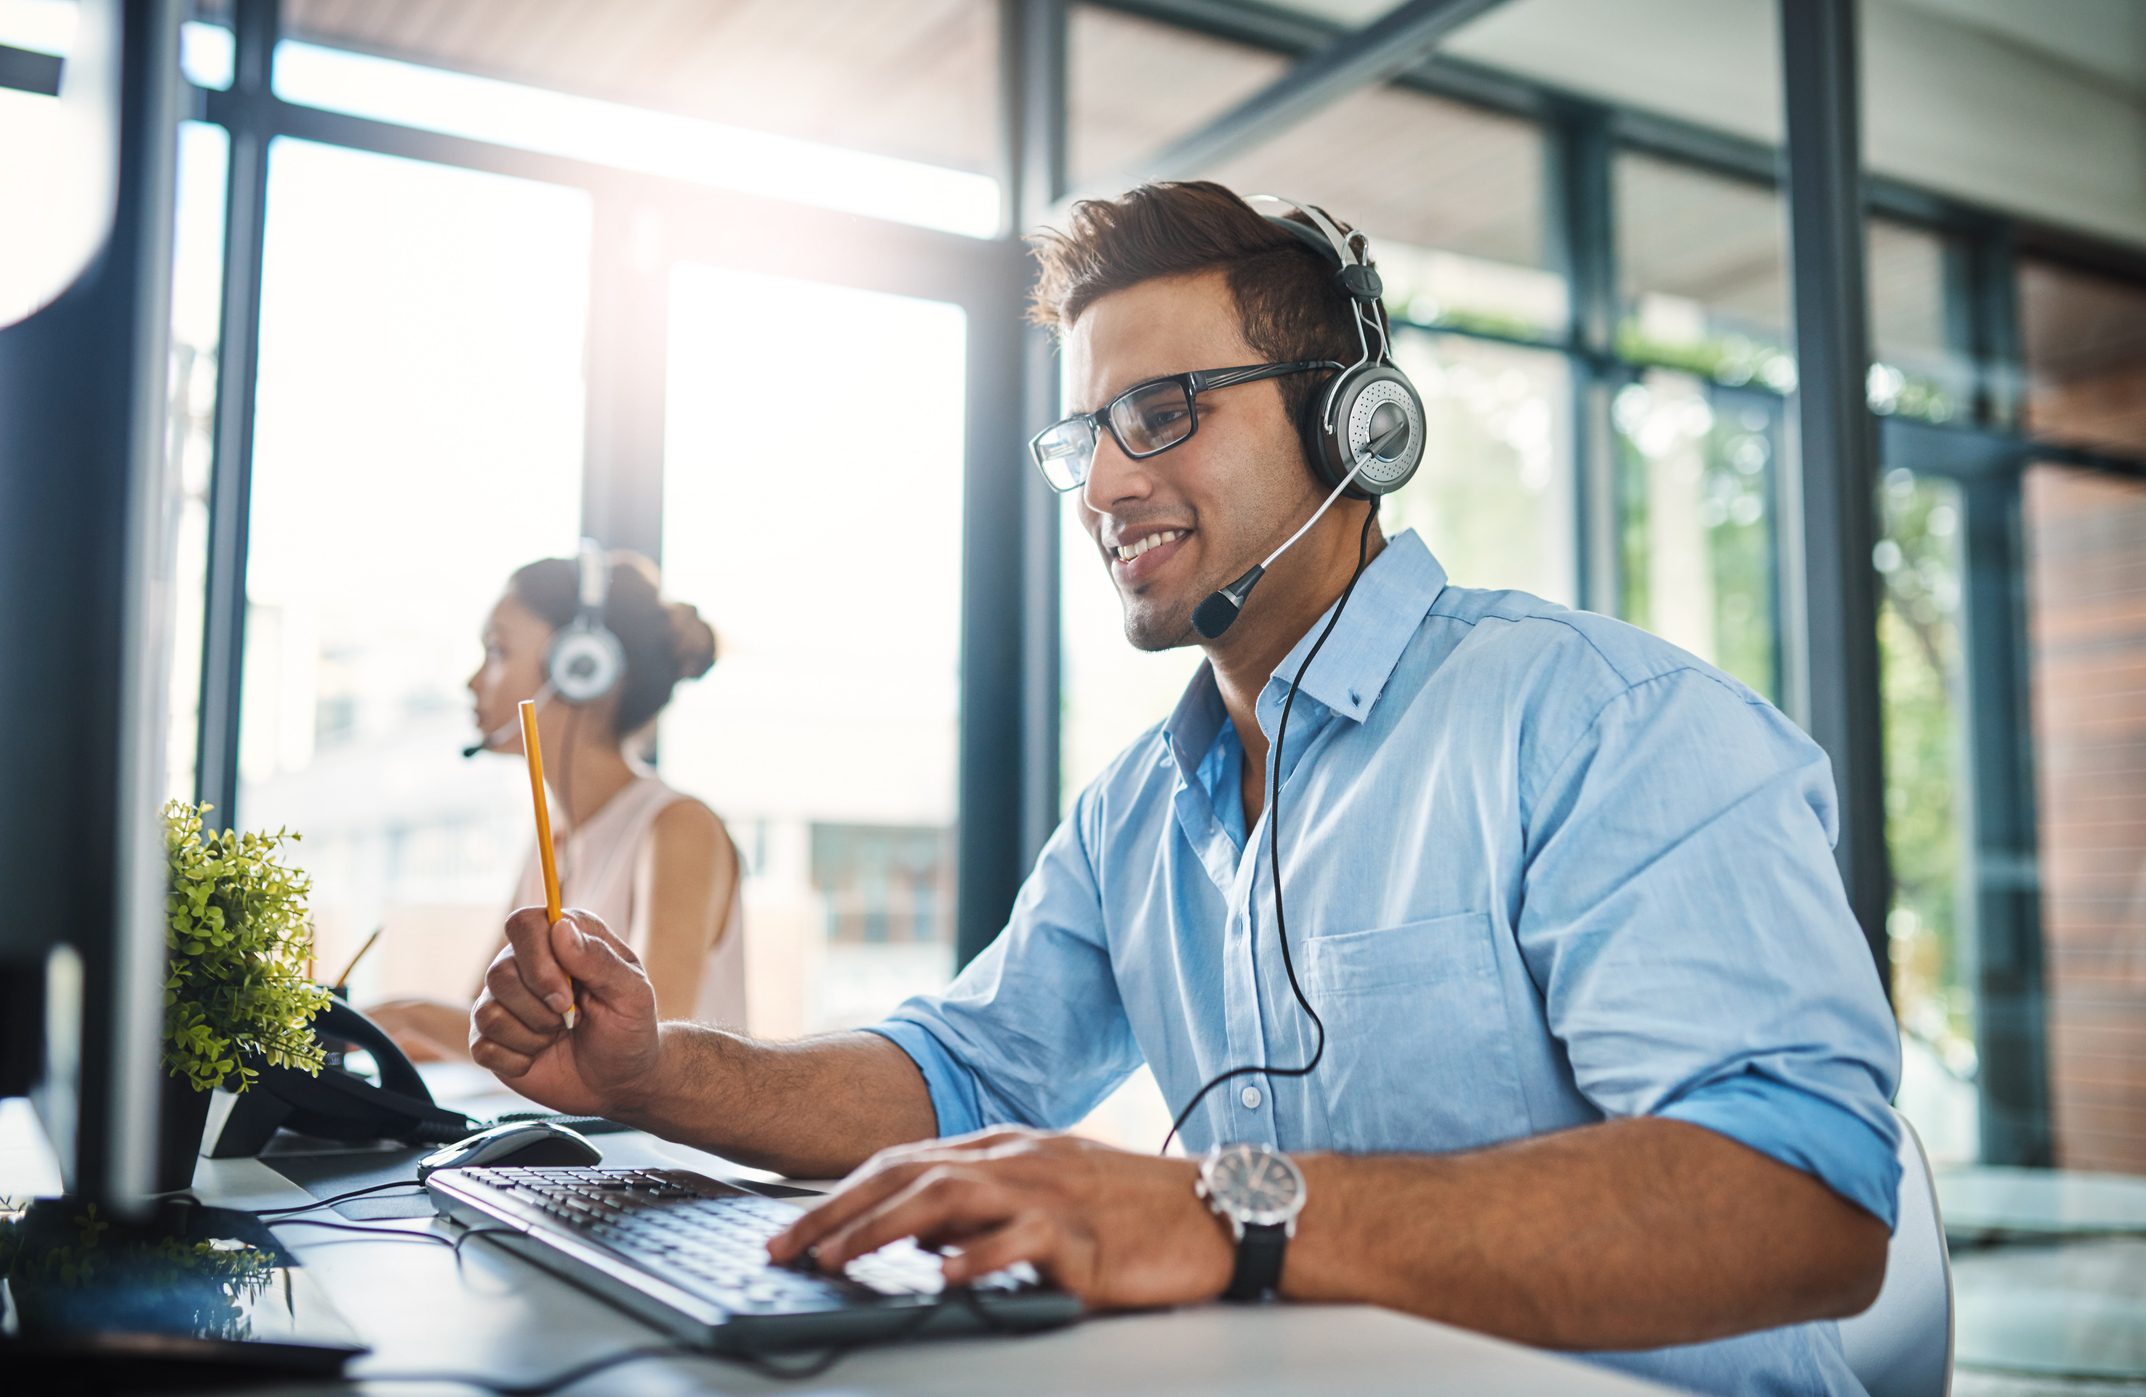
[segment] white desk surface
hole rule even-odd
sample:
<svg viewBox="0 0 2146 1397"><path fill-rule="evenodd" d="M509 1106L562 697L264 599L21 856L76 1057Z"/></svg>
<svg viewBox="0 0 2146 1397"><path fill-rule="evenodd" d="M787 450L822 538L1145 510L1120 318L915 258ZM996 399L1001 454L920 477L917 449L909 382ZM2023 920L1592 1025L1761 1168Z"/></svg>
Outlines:
<svg viewBox="0 0 2146 1397"><path fill-rule="evenodd" d="M1552 1393L1589 1397L1668 1391L1574 1360L1368 1306L1264 1306L1257 1309L1219 1306L1098 1318L1039 1336L954 1338L861 1349L815 1380L799 1382L763 1378L733 1364L687 1357L652 1359L600 1373L565 1391L572 1394L795 1393L825 1396L1085 1393L1138 1394L1457 1393L1476 1397ZM368 1375L448 1372L481 1374L502 1382L536 1380L618 1349L663 1342L657 1331L532 1265L475 1239L463 1248L460 1270L445 1246L299 1227L278 1229L374 1352L353 1363L354 1391L373 1397L430 1397L473 1390L465 1385L365 1382ZM259 1160L200 1160L193 1191L207 1204L252 1209L304 1203L310 1195ZM663 1145L683 1165L711 1172L747 1173L683 1146ZM0 1157L19 1188L29 1154L17 1140L0 1139ZM438 1219L367 1222L371 1226L452 1236L455 1230ZM0 1112L0 1137L17 1136L27 1113ZM285 1386L249 1392L321 1392L321 1386ZM328 1209L317 1216L347 1221Z"/></svg>

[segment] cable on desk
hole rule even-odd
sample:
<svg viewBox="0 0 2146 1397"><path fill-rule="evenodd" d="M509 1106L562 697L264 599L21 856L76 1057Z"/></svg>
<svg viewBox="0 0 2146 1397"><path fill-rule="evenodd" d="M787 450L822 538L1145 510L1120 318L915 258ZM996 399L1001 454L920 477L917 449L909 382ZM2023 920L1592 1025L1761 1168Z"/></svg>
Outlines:
<svg viewBox="0 0 2146 1397"><path fill-rule="evenodd" d="M423 1187L416 1179L393 1181L351 1190L304 1205L251 1210L256 1216L265 1220L279 1216L303 1213L333 1206L348 1200L393 1189Z"/></svg>
<svg viewBox="0 0 2146 1397"><path fill-rule="evenodd" d="M271 1227L294 1225L349 1232L371 1234L408 1240L421 1240L454 1247L454 1243L449 1239L434 1233L366 1226L357 1224L299 1217L264 1219L265 1225Z"/></svg>
<svg viewBox="0 0 2146 1397"><path fill-rule="evenodd" d="M498 1235L522 1235L520 1229L502 1226L466 1228L451 1243L458 1268L461 1260L461 1250L464 1244L473 1238Z"/></svg>

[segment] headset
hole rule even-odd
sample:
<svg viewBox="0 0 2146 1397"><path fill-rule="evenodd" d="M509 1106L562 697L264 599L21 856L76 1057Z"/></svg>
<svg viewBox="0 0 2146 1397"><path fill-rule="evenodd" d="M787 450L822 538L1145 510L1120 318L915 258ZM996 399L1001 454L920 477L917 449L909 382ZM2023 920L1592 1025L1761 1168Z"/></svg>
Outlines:
<svg viewBox="0 0 2146 1397"><path fill-rule="evenodd" d="M1328 1033L1300 984L1290 950L1283 894L1280 841L1282 756L1290 714L1305 673L1333 631L1368 563L1368 540L1377 516L1376 499L1405 485L1420 466L1425 448L1424 408L1417 390L1393 361L1381 301L1382 285L1362 233L1344 234L1322 210L1278 195L1246 196L1247 205L1281 204L1302 216L1261 214L1334 264L1341 289L1347 294L1361 353L1309 405L1301 427L1311 468L1329 492L1314 514L1264 560L1234 582L1210 595L1195 610L1192 623L1203 637L1215 640L1233 624L1251 590L1270 565L1292 546L1344 495L1374 501L1363 522L1355 571L1290 682L1271 747L1266 789L1270 871L1277 937L1290 989L1316 1032L1314 1051L1302 1065L1253 1064L1232 1066L1206 1080L1178 1112L1161 1148L1164 1154L1200 1104L1215 1088L1243 1075L1307 1079L1323 1059Z"/></svg>
<svg viewBox="0 0 2146 1397"><path fill-rule="evenodd" d="M1245 202L1256 209L1263 204L1283 205L1301 217L1261 212L1264 218L1334 264L1338 285L1348 297L1359 350L1357 362L1341 370L1309 408L1301 427L1312 468L1329 489L1342 489L1352 499L1366 499L1395 491L1413 478L1425 449L1425 414L1420 394L1394 360L1382 305L1383 283L1371 260L1368 241L1361 232L1345 233L1319 208L1274 194L1247 195Z"/></svg>
<svg viewBox="0 0 2146 1397"><path fill-rule="evenodd" d="M609 571L601 545L594 538L581 539L578 554L577 615L556 632L547 648L544 663L545 680L534 700L540 709L555 696L578 708L601 699L615 689L625 674L625 648L604 620L608 599ZM461 749L464 758L472 758L518 730L518 719L505 724Z"/></svg>
<svg viewBox="0 0 2146 1397"><path fill-rule="evenodd" d="M1299 427L1310 468L1330 493L1312 516L1259 564L1207 597L1194 612L1193 625L1206 639L1216 639L1229 629L1266 569L1308 532L1338 499L1374 500L1407 484L1421 464L1426 440L1424 408L1419 393L1393 359L1382 303L1382 280L1371 261L1368 241L1361 232L1344 233L1322 209L1280 196L1263 194L1244 197L1246 205L1278 204L1300 215L1261 213L1266 221L1297 239L1334 267L1339 287L1347 297L1360 355L1309 402Z"/></svg>
<svg viewBox="0 0 2146 1397"><path fill-rule="evenodd" d="M609 694L621 680L625 667L625 652L619 639L605 624L609 576L603 551L596 539L584 537L579 546L579 609L573 621L556 632L546 652L545 666L547 683L558 696L573 705L587 705Z"/></svg>

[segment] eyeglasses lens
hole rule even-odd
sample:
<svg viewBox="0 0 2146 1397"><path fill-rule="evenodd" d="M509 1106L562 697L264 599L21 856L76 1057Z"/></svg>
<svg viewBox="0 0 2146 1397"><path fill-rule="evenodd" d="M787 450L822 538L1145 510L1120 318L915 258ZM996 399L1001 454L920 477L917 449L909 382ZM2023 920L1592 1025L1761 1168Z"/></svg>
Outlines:
<svg viewBox="0 0 2146 1397"><path fill-rule="evenodd" d="M1193 421L1191 403L1183 385L1175 380L1145 386L1124 396L1112 405L1110 420L1120 441L1131 455L1143 456L1162 451L1183 441L1190 435Z"/></svg>
<svg viewBox="0 0 2146 1397"><path fill-rule="evenodd" d="M1085 482L1094 453L1095 429L1086 419L1070 419L1056 424L1037 436L1031 443L1032 454L1052 488L1062 491L1073 489Z"/></svg>

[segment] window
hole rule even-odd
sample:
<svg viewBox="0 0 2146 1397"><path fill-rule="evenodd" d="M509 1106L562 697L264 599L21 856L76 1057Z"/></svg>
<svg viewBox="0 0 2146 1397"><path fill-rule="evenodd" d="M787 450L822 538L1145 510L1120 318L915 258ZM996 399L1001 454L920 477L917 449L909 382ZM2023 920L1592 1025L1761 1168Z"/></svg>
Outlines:
<svg viewBox="0 0 2146 1397"><path fill-rule="evenodd" d="M1679 367L1726 384L1756 383L1781 393L1794 387L1794 361L1787 349L1789 320L1785 215L1778 191L1644 154L1625 152L1614 157L1613 176L1621 312L1617 343L1622 356L1637 362Z"/></svg>
<svg viewBox="0 0 2146 1397"><path fill-rule="evenodd" d="M1068 177L1077 187L1113 177L1258 91L1287 69L1289 60L1279 53L1191 32L1177 25L1079 3L1070 9L1068 28Z"/></svg>
<svg viewBox="0 0 2146 1397"><path fill-rule="evenodd" d="M2039 437L2136 453L2146 452L2146 286L2124 283L2049 262L2024 262L2018 282L2021 326L2027 373L2026 414L2028 427Z"/></svg>
<svg viewBox="0 0 2146 1397"><path fill-rule="evenodd" d="M51 96L0 88L0 206L12 210L42 210L41 217L0 217L0 328L14 324L50 302L73 280L86 260L85 250L93 246L94 210L87 207L80 181L69 177L74 156L62 102Z"/></svg>
<svg viewBox="0 0 2146 1397"><path fill-rule="evenodd" d="M2056 1165L2070 1169L2146 1173L2146 656L2146 481L2038 464L2027 471L2024 488L2031 701L2036 761L2051 1106Z"/></svg>
<svg viewBox="0 0 2146 1397"><path fill-rule="evenodd" d="M1286 129L1268 142L1217 167L1211 177L1243 193L1271 192L1316 204L1369 236L1386 288L1386 301L1397 319L1525 338L1561 337L1568 312L1565 279L1546 268L1544 191L1547 187L1544 140L1539 126L1398 86L1355 92ZM1396 168L1408 169L1407 179L1392 178Z"/></svg>
<svg viewBox="0 0 2146 1397"><path fill-rule="evenodd" d="M271 149L248 572L238 818L246 827L288 825L304 834L297 857L313 876L320 963L337 967L376 926L388 931L362 968L357 995L467 993L492 953L530 835L527 778L518 761L489 757L464 763L455 753L472 736L466 678L479 661L479 630L512 569L535 558L569 553L578 534L589 212L580 192L285 139Z"/></svg>
<svg viewBox="0 0 2146 1397"><path fill-rule="evenodd" d="M194 798L206 580L209 485L220 329L228 137L222 127L187 121L180 128L177 162L168 466L180 500L167 542L175 550L175 617L167 756L167 794L190 800Z"/></svg>
<svg viewBox="0 0 2146 1397"><path fill-rule="evenodd" d="M297 5L276 54L274 85L286 101L642 172L982 237L997 232L1000 216L998 182L987 173L994 157L996 46L995 8L984 0L933 0L892 6L870 0L801 0L778 7L661 6L583 3L552 6L513 29L443 18L433 4L396 0L359 6Z"/></svg>
<svg viewBox="0 0 2146 1397"><path fill-rule="evenodd" d="M710 803L751 858L744 897L751 1028L778 1038L876 1020L907 994L942 987L952 970L966 317L953 305L687 263L671 279L663 544L665 589L701 608L720 636L720 660L707 679L681 689L660 730L665 779ZM802 398L798 365L824 358L830 332L867 372L841 376L840 389Z"/></svg>
<svg viewBox="0 0 2146 1397"><path fill-rule="evenodd" d="M1869 379L1869 401L1874 411L1942 422L1967 414L1972 409L1978 374L1987 368L1974 363L1953 327L1963 319L1960 308L1948 303L1949 262L1965 255L1956 238L1885 219L1871 219L1868 229L1868 290L1874 362Z"/></svg>
<svg viewBox="0 0 2146 1397"><path fill-rule="evenodd" d="M1382 528L1390 535L1417 528L1454 582L1468 586L1521 589L1569 605L1576 604L1570 372L1563 355L1454 336L1403 330L1395 356L1425 401L1427 450L1417 476L1382 504Z"/></svg>
<svg viewBox="0 0 2146 1397"><path fill-rule="evenodd" d="M1894 886L1888 926L1894 1002L1902 1033L1903 1071L1899 1102L1936 1160L1961 1163L1981 1158L1974 974L1973 853L1965 845L1973 778L1961 711L1968 681L1962 653L1962 498L1954 482L1898 466L1888 471L1879 493L1883 533L1873 553L1880 584L1879 636L1886 785L1886 831Z"/></svg>
<svg viewBox="0 0 2146 1397"><path fill-rule="evenodd" d="M711 123L982 175L995 164L997 8L990 0L786 0L780 5L648 6L629 0L521 7L523 14L443 14L433 0L372 0L360 5L294 0L286 6L285 39L498 80L503 83L625 104Z"/></svg>
<svg viewBox="0 0 2146 1397"><path fill-rule="evenodd" d="M1653 369L1618 391L1613 402L1622 616L1740 678L1760 693L1778 701L1780 679L1775 467L1782 437L1780 400L1763 393L1710 386L1685 374Z"/></svg>
<svg viewBox="0 0 2146 1397"><path fill-rule="evenodd" d="M1245 194L1272 193L1317 204L1371 236L1395 313L1428 324L1468 326L1533 338L1561 333L1567 311L1563 280L1545 269L1543 202L1546 169L1540 127L1395 84L1352 93L1290 125L1257 147L1197 173ZM1108 182L1263 88L1290 66L1286 55L1084 5L1073 10L1070 29L1069 163L1075 184Z"/></svg>

